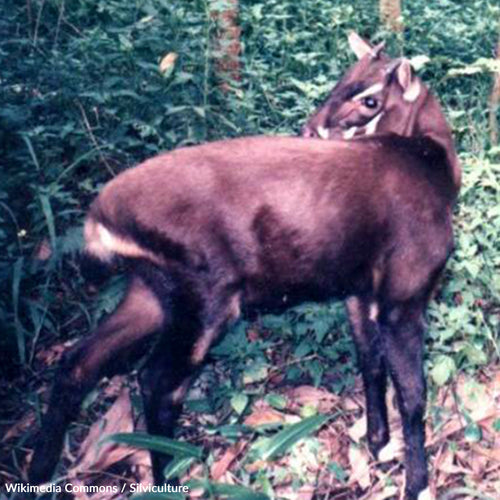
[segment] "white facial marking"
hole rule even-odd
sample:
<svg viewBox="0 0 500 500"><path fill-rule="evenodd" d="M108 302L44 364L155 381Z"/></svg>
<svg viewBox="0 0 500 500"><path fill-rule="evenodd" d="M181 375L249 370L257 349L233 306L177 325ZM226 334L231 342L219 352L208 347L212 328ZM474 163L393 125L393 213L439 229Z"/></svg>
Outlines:
<svg viewBox="0 0 500 500"><path fill-rule="evenodd" d="M418 496L417 500L435 500L435 498L432 494L430 490L430 488L427 488L421 492Z"/></svg>
<svg viewBox="0 0 500 500"><path fill-rule="evenodd" d="M365 125L365 135L371 135L375 133L376 129L381 118L382 118L383 112L381 112Z"/></svg>
<svg viewBox="0 0 500 500"><path fill-rule="evenodd" d="M421 87L419 82L416 80L414 80L403 94L403 99L408 102L414 102L419 96L421 91Z"/></svg>
<svg viewBox="0 0 500 500"><path fill-rule="evenodd" d="M367 96L375 94L379 92L383 89L384 85L381 83L376 83L353 97L353 100L356 101L360 100Z"/></svg>
<svg viewBox="0 0 500 500"><path fill-rule="evenodd" d="M357 130L357 127L355 126L352 127L343 132L343 138L347 140L352 139L354 136Z"/></svg>
<svg viewBox="0 0 500 500"><path fill-rule="evenodd" d="M320 138L325 139L329 139L330 133L329 129L319 126L317 127L317 132Z"/></svg>

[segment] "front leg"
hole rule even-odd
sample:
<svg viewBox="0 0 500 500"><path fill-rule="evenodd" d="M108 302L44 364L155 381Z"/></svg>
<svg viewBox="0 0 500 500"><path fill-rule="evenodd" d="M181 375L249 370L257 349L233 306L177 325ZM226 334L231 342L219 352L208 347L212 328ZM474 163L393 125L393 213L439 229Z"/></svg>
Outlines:
<svg viewBox="0 0 500 500"><path fill-rule="evenodd" d="M409 301L403 304L393 304L387 307L381 315L380 321L384 343L386 347L386 356L388 368L395 387L398 404L402 419L405 448L406 489L405 494L405 500L416 500L423 495L428 483L428 476L424 445L425 441L425 433L424 418L426 399L426 387L423 369L423 322L422 318L424 304L420 301Z"/></svg>
<svg viewBox="0 0 500 500"><path fill-rule="evenodd" d="M386 392L387 376L384 357L384 351L377 322L378 307L374 298L370 296L361 296L357 297L351 296L346 303L356 348L365 391L367 419L367 437L370 450L376 459L379 452L389 441L389 432L386 401Z"/></svg>

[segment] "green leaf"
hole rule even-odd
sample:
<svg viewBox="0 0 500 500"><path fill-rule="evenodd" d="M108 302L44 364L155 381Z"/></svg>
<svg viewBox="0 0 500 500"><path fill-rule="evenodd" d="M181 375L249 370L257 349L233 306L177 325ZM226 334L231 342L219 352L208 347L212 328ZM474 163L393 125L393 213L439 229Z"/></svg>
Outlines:
<svg viewBox="0 0 500 500"><path fill-rule="evenodd" d="M55 222L53 213L52 208L49 197L46 193L39 193L39 197L42 209L47 225L52 249L55 249L57 244L56 239Z"/></svg>
<svg viewBox="0 0 500 500"><path fill-rule="evenodd" d="M20 285L22 277L22 272L25 258L21 257L15 261L13 269L12 291L12 295L14 314L14 321L16 336L18 350L20 362L24 364L26 360L26 345L25 332L19 317L19 301Z"/></svg>
<svg viewBox="0 0 500 500"><path fill-rule="evenodd" d="M261 442L258 450L253 450L258 458L265 460L269 460L283 454L301 439L312 433L323 425L330 417L323 415L316 415L305 419L284 429L268 440Z"/></svg>
<svg viewBox="0 0 500 500"><path fill-rule="evenodd" d="M128 445L139 448L147 449L174 456L178 456L191 457L199 459L202 457L202 449L191 444L174 440L160 436L152 435L141 433L117 433L103 439L102 442L108 441Z"/></svg>
<svg viewBox="0 0 500 500"><path fill-rule="evenodd" d="M165 467L163 473L166 481L173 478L182 476L184 474L194 461L196 459L193 457L179 457L171 460L167 466Z"/></svg>
<svg viewBox="0 0 500 500"><path fill-rule="evenodd" d="M482 433L480 427L474 422L470 422L466 427L464 431L464 436L467 442L479 442L482 438Z"/></svg>
<svg viewBox="0 0 500 500"><path fill-rule="evenodd" d="M145 493L140 493L132 496L130 500L183 500L187 497L181 493L167 492L161 493L147 492Z"/></svg>
<svg viewBox="0 0 500 500"><path fill-rule="evenodd" d="M431 371L431 375L435 383L439 386L443 386L456 371L456 366L454 361L451 357L444 355L439 355L434 362L434 365Z"/></svg>
<svg viewBox="0 0 500 500"><path fill-rule="evenodd" d="M336 462L333 462L329 463L328 468L335 476L340 482L344 483L347 481L348 475L341 465Z"/></svg>
<svg viewBox="0 0 500 500"><path fill-rule="evenodd" d="M233 500L270 500L268 496L263 493L253 491L249 488L243 486L220 483L215 483L207 481L197 480L193 480L186 483L191 489L197 489L201 488L205 491L211 494L212 497L227 497Z"/></svg>
<svg viewBox="0 0 500 500"><path fill-rule="evenodd" d="M270 404L273 407L280 410L286 408L287 404L288 401L286 397L280 394L272 393L268 394L265 398L266 402Z"/></svg>
<svg viewBox="0 0 500 500"><path fill-rule="evenodd" d="M232 407L235 411L237 413L240 415L244 412L248 404L249 399L247 395L243 393L238 393L234 395L233 395L230 402Z"/></svg>
<svg viewBox="0 0 500 500"><path fill-rule="evenodd" d="M259 382L266 379L268 375L268 366L261 362L255 364L245 369L243 376L243 381L244 385Z"/></svg>
<svg viewBox="0 0 500 500"><path fill-rule="evenodd" d="M313 348L309 340L305 339L298 346L295 350L294 355L296 357L302 357L306 356L310 353L312 352Z"/></svg>
<svg viewBox="0 0 500 500"><path fill-rule="evenodd" d="M485 352L479 349L474 346L469 344L462 351L465 355L470 363L474 365L483 365L487 363L487 356Z"/></svg>
<svg viewBox="0 0 500 500"><path fill-rule="evenodd" d="M215 428L216 431L221 435L229 439L235 439L240 437L245 434L253 433L254 429L248 426L239 424L230 424L228 425L223 425Z"/></svg>

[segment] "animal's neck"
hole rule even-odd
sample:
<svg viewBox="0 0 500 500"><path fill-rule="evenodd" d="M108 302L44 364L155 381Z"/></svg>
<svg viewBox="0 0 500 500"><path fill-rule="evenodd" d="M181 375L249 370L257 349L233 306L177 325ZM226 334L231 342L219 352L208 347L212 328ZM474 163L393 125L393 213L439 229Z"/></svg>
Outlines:
<svg viewBox="0 0 500 500"><path fill-rule="evenodd" d="M454 145L454 143L450 128L445 118L440 105L430 92L426 92L426 95L418 114L415 124L414 131L417 135L428 137L443 147L446 153L452 179L458 194L461 182L461 168Z"/></svg>
<svg viewBox="0 0 500 500"><path fill-rule="evenodd" d="M452 135L441 108L438 102L422 83L422 90L421 94L413 105L409 107L407 113L396 112L395 110L388 114L392 119L392 123L386 123L384 128L399 135L409 137L425 137L429 138L442 147L445 151L451 178L457 192L458 193L461 181L461 171L460 164L455 149ZM397 105L401 102L397 101Z"/></svg>

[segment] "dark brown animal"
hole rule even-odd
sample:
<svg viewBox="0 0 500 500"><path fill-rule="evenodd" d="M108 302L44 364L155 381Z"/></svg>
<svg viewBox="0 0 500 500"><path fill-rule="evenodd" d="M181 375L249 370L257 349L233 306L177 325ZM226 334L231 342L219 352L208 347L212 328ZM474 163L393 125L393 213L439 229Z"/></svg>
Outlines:
<svg viewBox="0 0 500 500"><path fill-rule="evenodd" d="M387 371L394 382L403 420L406 449L406 500L424 498L427 481L424 439L425 382L423 375L423 316L428 300L453 246L451 212L459 187L460 172L450 132L437 102L403 59L391 60L353 34L350 44L361 57L304 129L306 136L355 137L350 141L279 137L255 137L217 142L163 154L125 172L107 184L89 211L85 225L85 253L91 261L109 267L117 257L127 262L130 276L129 288L120 306L92 334L65 353L28 474L34 484L50 479L59 457L66 427L77 416L82 399L101 377L125 371L128 363L142 353L150 338L158 339L140 376L149 433L171 436L190 378L203 362L210 347L230 320L238 318L242 309L281 310L306 300L346 299L366 389L369 445L375 455L389 440L385 394ZM156 482L163 482L162 471L167 459L153 452L153 469Z"/></svg>

